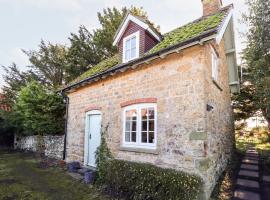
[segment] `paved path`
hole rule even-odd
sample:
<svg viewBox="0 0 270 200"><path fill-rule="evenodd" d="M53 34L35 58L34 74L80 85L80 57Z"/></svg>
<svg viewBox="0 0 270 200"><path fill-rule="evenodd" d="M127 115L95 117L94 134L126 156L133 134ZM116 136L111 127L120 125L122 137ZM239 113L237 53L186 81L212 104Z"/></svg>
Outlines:
<svg viewBox="0 0 270 200"><path fill-rule="evenodd" d="M238 176L236 184L236 188L234 192L234 200L262 200L261 195L260 176L261 176L260 172L259 161L259 155L257 151L253 148L251 147L247 150L245 158L243 158L242 163L240 169L238 173Z"/></svg>

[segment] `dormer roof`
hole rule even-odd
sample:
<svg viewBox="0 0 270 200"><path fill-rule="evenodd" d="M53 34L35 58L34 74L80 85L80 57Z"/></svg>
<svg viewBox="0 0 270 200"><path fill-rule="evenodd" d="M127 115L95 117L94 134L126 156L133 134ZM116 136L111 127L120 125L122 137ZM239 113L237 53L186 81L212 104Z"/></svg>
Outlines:
<svg viewBox="0 0 270 200"><path fill-rule="evenodd" d="M159 41L161 41L162 37L160 33L150 24L148 20L147 20L142 17L137 16L130 14L132 13L127 13L127 14L119 27L114 37L113 45L117 45L120 40L122 37L130 22L133 22L140 26L144 29L148 31L153 37Z"/></svg>
<svg viewBox="0 0 270 200"><path fill-rule="evenodd" d="M233 5L230 5L221 9L217 12L208 16L204 16L192 22L180 27L173 30L167 33L162 36L162 40L149 51L145 53L142 57L131 61L127 63L121 63L121 60L118 54L101 62L87 71L67 85L60 91L66 92L71 90L85 85L97 80L105 78L110 75L113 75L117 73L123 72L129 68L136 66L141 63L145 63L173 52L178 52L186 48L193 46L197 44L201 44L206 41L215 40L218 45L221 40L228 25L229 20L232 18ZM119 36L121 29L125 26L121 26L121 28L117 32L115 40L118 34ZM124 20L125 23L128 20Z"/></svg>

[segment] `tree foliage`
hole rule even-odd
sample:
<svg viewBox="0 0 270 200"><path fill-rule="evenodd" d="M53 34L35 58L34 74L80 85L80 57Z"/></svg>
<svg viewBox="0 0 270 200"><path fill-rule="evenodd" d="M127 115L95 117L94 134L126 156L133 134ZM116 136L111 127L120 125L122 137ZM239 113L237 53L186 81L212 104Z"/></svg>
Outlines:
<svg viewBox="0 0 270 200"><path fill-rule="evenodd" d="M19 94L16 106L14 108L16 115L20 117L20 121L22 122L22 126L25 134L45 135L50 134L63 134L64 125L63 116L65 108L62 97L54 92L50 91L42 85L34 81L32 81L24 87L21 90Z"/></svg>
<svg viewBox="0 0 270 200"><path fill-rule="evenodd" d="M253 102L254 109L260 110L270 126L270 33L270 1L266 0L246 0L249 7L249 11L248 14L244 15L244 20L249 27L249 31L247 33L247 45L243 52L243 57L247 71L245 82L249 84L249 93L253 97L249 100Z"/></svg>
<svg viewBox="0 0 270 200"><path fill-rule="evenodd" d="M48 87L55 88L56 88L66 83L65 77L67 64L67 54L68 50L67 50L66 46L58 44L53 44L49 42L47 45L42 39L38 50L32 50L28 51L24 50L24 51L28 56L30 61L32 65L30 67L33 71L39 78L41 80L45 83L46 83Z"/></svg>
<svg viewBox="0 0 270 200"><path fill-rule="evenodd" d="M37 75L31 70L25 71L26 72L21 72L18 68L18 66L14 63L9 66L5 67L3 66L5 73L3 76L5 84L3 87L3 91L5 98L3 103L7 104L12 107L15 103L18 95L18 93L22 87L23 87L29 82L32 80L34 80L38 81L39 79Z"/></svg>

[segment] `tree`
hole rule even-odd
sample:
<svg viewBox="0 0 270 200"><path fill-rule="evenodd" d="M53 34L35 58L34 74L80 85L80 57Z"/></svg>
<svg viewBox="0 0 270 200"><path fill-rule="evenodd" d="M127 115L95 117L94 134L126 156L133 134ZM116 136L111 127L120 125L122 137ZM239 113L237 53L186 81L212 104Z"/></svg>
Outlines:
<svg viewBox="0 0 270 200"><path fill-rule="evenodd" d="M245 66L247 69L247 73L246 80L250 85L252 89L252 99L254 108L260 110L267 121L270 129L270 33L270 0L246 0L249 7L249 13L243 16L245 23L249 26L249 30L247 33L247 45L243 52L243 58L245 62Z"/></svg>
<svg viewBox="0 0 270 200"><path fill-rule="evenodd" d="M67 77L68 81L70 81L74 79L84 72L92 66L95 65L101 61L101 56L98 52L94 44L93 43L93 36L88 29L84 26L80 26L77 34L71 32L71 36L69 38L71 44L69 48L67 57L68 61L67 70L68 75Z"/></svg>
<svg viewBox="0 0 270 200"><path fill-rule="evenodd" d="M44 87L44 85L40 84L35 81L32 81L22 88L19 94L18 98L17 103L14 108L16 115L20 118L23 129L26 134L44 135L59 134L63 134L64 128L64 116L65 106L63 102L63 98L59 95L51 91Z"/></svg>
<svg viewBox="0 0 270 200"><path fill-rule="evenodd" d="M3 91L5 98L3 103L8 104L11 108L16 102L16 100L18 96L18 94L22 87L26 86L27 82L29 82L33 80L39 81L39 79L37 75L31 70L25 71L26 72L21 72L18 68L18 66L14 63L10 64L12 65L5 67L6 66L2 66L5 72L5 75L3 75L4 81L5 83L3 87Z"/></svg>
<svg viewBox="0 0 270 200"><path fill-rule="evenodd" d="M67 82L65 78L66 74L67 62L67 58L68 50L66 46L58 44L53 44L49 42L47 45L43 40L42 40L37 51L33 50L28 51L24 50L24 53L29 56L29 60L32 64L33 65L29 66L42 82L46 84L47 86L55 89L64 84Z"/></svg>

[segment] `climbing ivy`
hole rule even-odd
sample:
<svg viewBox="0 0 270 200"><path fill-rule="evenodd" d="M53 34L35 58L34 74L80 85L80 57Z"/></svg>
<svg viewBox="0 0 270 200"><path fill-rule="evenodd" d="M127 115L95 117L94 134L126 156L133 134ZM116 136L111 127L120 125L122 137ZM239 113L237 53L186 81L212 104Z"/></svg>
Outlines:
<svg viewBox="0 0 270 200"><path fill-rule="evenodd" d="M101 143L96 152L96 156L97 174L97 178L96 182L97 184L101 184L105 183L106 173L106 167L108 163L108 161L112 159L113 157L107 145L106 138L107 133L108 129L108 124L103 130L102 128L101 137Z"/></svg>

